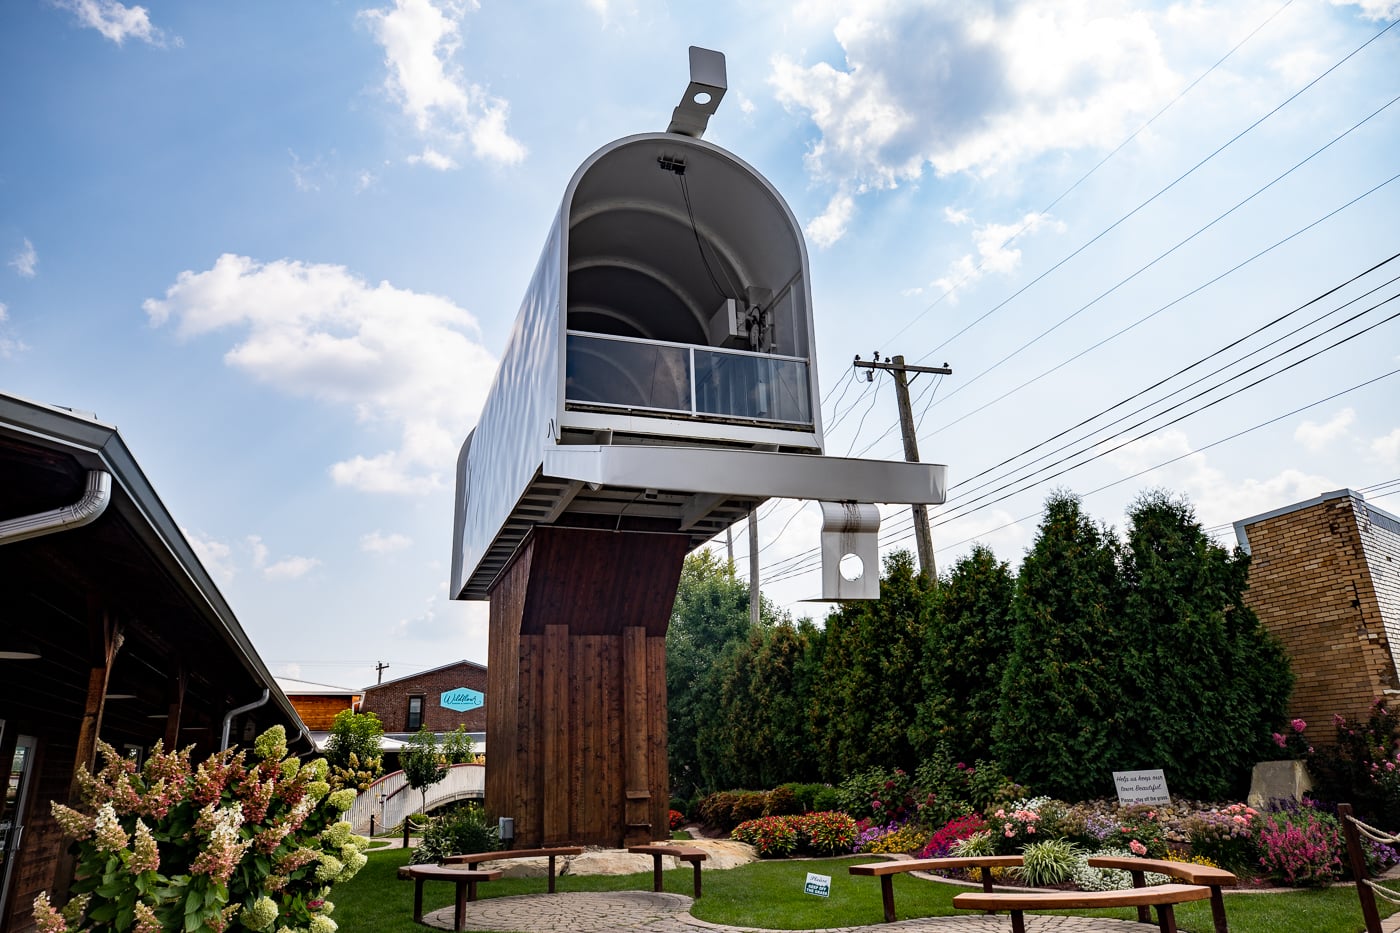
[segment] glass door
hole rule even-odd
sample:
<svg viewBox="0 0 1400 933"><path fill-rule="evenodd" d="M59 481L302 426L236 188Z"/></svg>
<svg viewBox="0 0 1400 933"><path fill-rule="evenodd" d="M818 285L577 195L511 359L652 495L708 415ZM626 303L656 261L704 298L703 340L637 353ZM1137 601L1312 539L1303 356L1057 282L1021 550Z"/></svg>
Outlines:
<svg viewBox="0 0 1400 933"><path fill-rule="evenodd" d="M19 735L12 761L0 765L0 778L3 782L4 799L0 811L0 911L6 905L21 844L24 827L23 823L32 776L36 740L32 736Z"/></svg>

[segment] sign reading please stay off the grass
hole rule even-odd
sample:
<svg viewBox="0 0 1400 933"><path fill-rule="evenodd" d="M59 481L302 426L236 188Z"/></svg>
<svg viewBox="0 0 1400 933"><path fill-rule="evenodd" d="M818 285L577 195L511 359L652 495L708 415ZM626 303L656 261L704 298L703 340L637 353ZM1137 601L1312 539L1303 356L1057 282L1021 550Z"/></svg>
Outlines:
<svg viewBox="0 0 1400 933"><path fill-rule="evenodd" d="M1163 769L1148 770L1113 772L1115 787L1120 805L1144 804L1163 805L1171 803Z"/></svg>

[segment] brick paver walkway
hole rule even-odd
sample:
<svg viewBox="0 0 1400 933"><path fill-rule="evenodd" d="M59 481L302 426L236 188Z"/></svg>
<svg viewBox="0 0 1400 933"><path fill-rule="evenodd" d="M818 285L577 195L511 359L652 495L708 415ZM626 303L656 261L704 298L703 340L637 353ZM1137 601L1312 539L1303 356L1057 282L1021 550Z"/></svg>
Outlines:
<svg viewBox="0 0 1400 933"><path fill-rule="evenodd" d="M613 930L635 930L650 933L739 933L751 928L721 926L696 919L688 913L692 898L678 894L639 892L563 893L490 898L468 904L465 920L466 930L509 931L513 933L602 933ZM891 924L830 929L811 933L1004 933L1011 930L1008 916L966 915L962 916L906 920ZM1146 928L1132 922L1098 918L1026 915L1027 933L1139 933ZM450 931L454 912L449 907L424 916L426 924Z"/></svg>

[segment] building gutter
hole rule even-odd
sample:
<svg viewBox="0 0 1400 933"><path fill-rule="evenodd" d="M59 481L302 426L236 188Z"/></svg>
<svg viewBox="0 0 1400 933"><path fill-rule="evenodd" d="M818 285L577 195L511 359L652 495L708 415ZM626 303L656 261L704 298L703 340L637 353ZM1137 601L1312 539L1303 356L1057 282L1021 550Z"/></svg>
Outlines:
<svg viewBox="0 0 1400 933"><path fill-rule="evenodd" d="M16 518L0 521L0 545L21 541L84 526L94 521L102 515L111 499L111 474L101 470L88 470L84 495L73 504L50 510Z"/></svg>

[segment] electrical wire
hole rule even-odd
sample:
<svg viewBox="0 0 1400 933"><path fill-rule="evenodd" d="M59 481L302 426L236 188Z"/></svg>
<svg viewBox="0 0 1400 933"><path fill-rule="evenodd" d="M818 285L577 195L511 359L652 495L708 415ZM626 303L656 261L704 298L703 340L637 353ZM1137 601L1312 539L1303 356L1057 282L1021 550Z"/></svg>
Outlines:
<svg viewBox="0 0 1400 933"><path fill-rule="evenodd" d="M1038 212L1037 216L1046 214L1093 175L1105 164L1173 107L1244 45L1292 4L1293 0L1287 1L1266 18L1212 65L1200 74L1170 101L1128 136L1091 168ZM972 277L980 273L989 259L986 255L977 266L962 277L884 343L889 344L902 335ZM1031 225L1032 221L1027 220L997 248L998 252L1017 240Z"/></svg>

